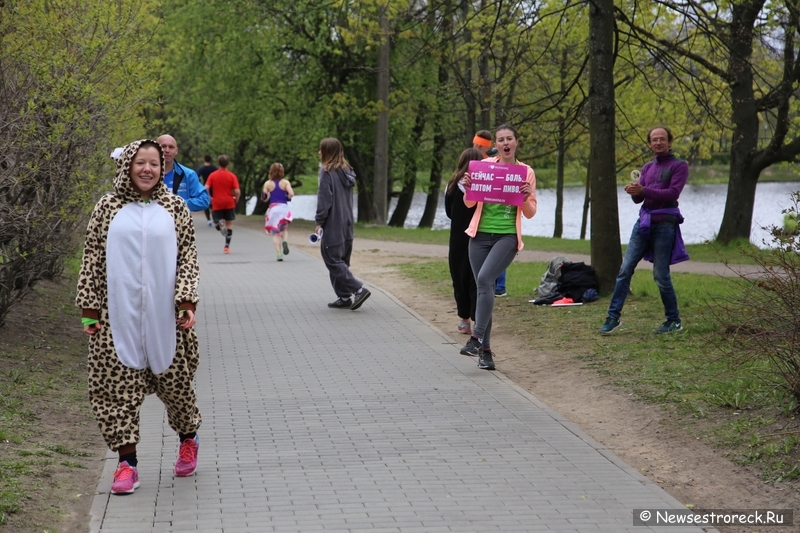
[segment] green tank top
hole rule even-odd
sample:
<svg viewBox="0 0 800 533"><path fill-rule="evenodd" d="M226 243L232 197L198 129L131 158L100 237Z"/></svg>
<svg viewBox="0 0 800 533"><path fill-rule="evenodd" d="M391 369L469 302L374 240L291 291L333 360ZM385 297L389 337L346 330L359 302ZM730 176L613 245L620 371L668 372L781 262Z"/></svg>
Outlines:
<svg viewBox="0 0 800 533"><path fill-rule="evenodd" d="M490 203L484 203L482 208L480 221L478 227L479 232L499 234L516 234L517 230L516 227L517 207L515 206Z"/></svg>

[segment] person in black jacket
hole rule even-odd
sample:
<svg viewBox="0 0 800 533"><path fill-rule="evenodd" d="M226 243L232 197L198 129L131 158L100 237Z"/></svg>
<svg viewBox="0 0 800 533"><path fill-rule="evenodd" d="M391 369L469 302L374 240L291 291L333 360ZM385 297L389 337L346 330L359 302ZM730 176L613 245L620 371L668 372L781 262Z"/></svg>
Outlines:
<svg viewBox="0 0 800 533"><path fill-rule="evenodd" d="M316 224L315 233L319 235L322 229L321 256L329 272L332 286L337 296L337 300L328 304L330 308L357 310L371 294L352 273L349 268L354 236L353 203L353 191L355 183L355 173L345 159L341 142L333 137L321 140L319 153L321 165L319 173L319 185L315 220Z"/></svg>
<svg viewBox="0 0 800 533"><path fill-rule="evenodd" d="M445 210L448 217L451 221L448 256L450 273L452 280L458 315L460 319L456 329L462 334L471 334L472 330L471 321L474 321L477 296L477 289L468 254L469 242L469 236L465 233L475 211L475 207L467 208L464 204L463 193L458 186L458 182L468 170L470 161L483 159L483 154L475 148L470 148L463 151L459 158L457 168L446 186L445 193Z"/></svg>
<svg viewBox="0 0 800 533"><path fill-rule="evenodd" d="M196 170L196 172L200 180L202 185L205 185L209 175L213 172L217 170L217 167L212 163L212 159L210 155L205 155L204 158L204 166L203 166ZM207 225L210 227L214 225L211 219L211 212L210 208L206 208L204 211L207 222Z"/></svg>

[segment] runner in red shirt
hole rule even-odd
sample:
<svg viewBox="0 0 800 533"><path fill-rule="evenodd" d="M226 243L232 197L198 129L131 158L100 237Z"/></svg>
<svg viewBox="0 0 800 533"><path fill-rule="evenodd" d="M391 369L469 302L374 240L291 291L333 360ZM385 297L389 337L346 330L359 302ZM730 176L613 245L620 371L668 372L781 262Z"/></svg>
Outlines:
<svg viewBox="0 0 800 533"><path fill-rule="evenodd" d="M212 198L212 217L215 225L225 238L225 245L222 251L226 254L230 252L230 242L232 237L233 223L235 219L235 209L241 193L237 177L227 169L231 159L226 155L219 155L218 160L219 169L211 173L206 181L205 186Z"/></svg>

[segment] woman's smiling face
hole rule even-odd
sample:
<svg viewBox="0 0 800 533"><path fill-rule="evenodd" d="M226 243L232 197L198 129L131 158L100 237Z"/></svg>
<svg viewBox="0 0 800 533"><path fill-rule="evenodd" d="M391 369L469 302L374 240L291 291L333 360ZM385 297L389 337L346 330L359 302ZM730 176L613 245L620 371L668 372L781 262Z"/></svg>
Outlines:
<svg viewBox="0 0 800 533"><path fill-rule="evenodd" d="M159 182L161 171L161 156L157 148L153 146L146 146L139 149L133 158L130 169L131 180L136 189L139 191L143 198L149 199L153 189Z"/></svg>
<svg viewBox="0 0 800 533"><path fill-rule="evenodd" d="M495 146L499 153L501 159L505 162L514 162L518 142L513 131L508 129L502 129L495 132Z"/></svg>

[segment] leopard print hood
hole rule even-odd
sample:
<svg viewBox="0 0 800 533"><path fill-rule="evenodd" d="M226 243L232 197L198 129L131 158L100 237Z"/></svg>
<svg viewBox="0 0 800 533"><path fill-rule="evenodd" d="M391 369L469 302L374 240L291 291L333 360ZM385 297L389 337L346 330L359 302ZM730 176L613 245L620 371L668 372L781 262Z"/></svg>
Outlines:
<svg viewBox="0 0 800 533"><path fill-rule="evenodd" d="M133 158L142 144L148 141L154 144L158 149L161 161L161 170L158 184L153 189L150 199L152 201L157 201L165 195L170 193L164 182L165 168L165 162L163 152L160 146L156 141L148 139L141 139L130 143L123 148L122 152L116 162L116 172L114 182L114 188L116 195L126 200L136 202L141 201L141 197L138 191L133 186L130 175L130 169Z"/></svg>

